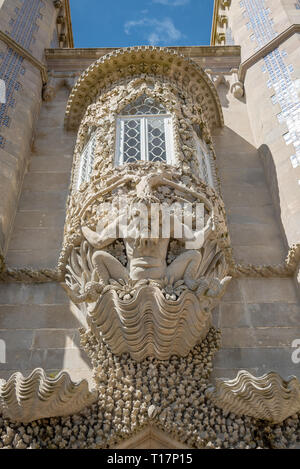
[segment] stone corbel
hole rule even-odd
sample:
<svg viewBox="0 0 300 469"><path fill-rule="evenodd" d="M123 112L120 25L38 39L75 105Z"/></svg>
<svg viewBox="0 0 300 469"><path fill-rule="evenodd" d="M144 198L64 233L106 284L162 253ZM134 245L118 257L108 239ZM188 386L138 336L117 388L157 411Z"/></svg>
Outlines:
<svg viewBox="0 0 300 469"><path fill-rule="evenodd" d="M91 186L87 188L88 195L80 216L81 222L77 227L76 244L72 233L71 239L66 236L60 262L65 271L65 281L62 285L73 303L77 304L84 315L94 338L99 344L103 339L115 354L129 353L134 360L141 361L148 356L153 356L160 360L167 360L173 355L186 356L193 347L207 336L211 320L211 312L222 297L231 278L227 274L228 267L225 253L228 240L222 203L210 188L196 179L193 186L180 184L182 173L161 164L150 171L147 164L131 166L129 174L127 168L116 170L110 179L102 179L104 200ZM136 201L142 202L147 211L155 201L168 200L173 203L187 201L205 204L205 226L194 235L200 244L187 244L170 232L169 239L160 237L144 241L136 231L120 232L112 238L114 228L124 216L123 209L117 207L120 190L128 208L129 226L131 231L137 218L135 205ZM105 200L111 201L116 210L113 218L104 205ZM135 265L135 259L145 259L139 269ZM98 212L94 223L89 215ZM80 191L76 196L78 208L81 196ZM99 229L100 218L103 222L103 228ZM131 249L135 245L139 245L138 251Z"/></svg>
<svg viewBox="0 0 300 469"><path fill-rule="evenodd" d="M53 3L56 9L61 9L63 7L63 3L62 0L54 0Z"/></svg>
<svg viewBox="0 0 300 469"><path fill-rule="evenodd" d="M216 41L217 45L225 45L226 43L226 37L224 32L218 32L216 35Z"/></svg>
<svg viewBox="0 0 300 469"><path fill-rule="evenodd" d="M59 44L61 48L64 47L67 39L67 37L65 33L61 33L59 36Z"/></svg>
<svg viewBox="0 0 300 469"><path fill-rule="evenodd" d="M227 28L228 24L228 17L225 15L219 15L218 18L218 26L221 28Z"/></svg>
<svg viewBox="0 0 300 469"><path fill-rule="evenodd" d="M64 16L62 15L58 15L57 18L57 24L64 24L65 22Z"/></svg>
<svg viewBox="0 0 300 469"><path fill-rule="evenodd" d="M224 9L228 8L229 9L231 5L231 0L221 0L221 7Z"/></svg>
<svg viewBox="0 0 300 469"><path fill-rule="evenodd" d="M59 42L59 48L68 47L68 28L66 23L67 21L67 14L64 2L60 0L56 1L54 1L54 5L57 10L57 16L56 20L57 34Z"/></svg>
<svg viewBox="0 0 300 469"><path fill-rule="evenodd" d="M48 81L47 85L44 87L43 92L43 100L47 102L52 101L54 98L57 92L61 87L65 86L68 90L70 93L75 83L77 76L74 72L70 75L59 75L51 74Z"/></svg>
<svg viewBox="0 0 300 469"><path fill-rule="evenodd" d="M211 80L217 89L221 84L224 84L225 86L228 84L225 77L224 73L220 72L215 72L210 69L206 69L205 71L208 75Z"/></svg>
<svg viewBox="0 0 300 469"><path fill-rule="evenodd" d="M238 69L234 69L230 72L232 72L233 78L233 83L231 87L231 91L235 98L236 97L238 99L242 98L244 95L244 84L240 81L239 80L238 73Z"/></svg>

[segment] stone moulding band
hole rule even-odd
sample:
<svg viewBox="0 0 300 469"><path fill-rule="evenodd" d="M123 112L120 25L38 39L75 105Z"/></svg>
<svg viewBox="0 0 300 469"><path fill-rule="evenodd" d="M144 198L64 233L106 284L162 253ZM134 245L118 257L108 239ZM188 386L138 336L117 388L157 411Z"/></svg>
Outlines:
<svg viewBox="0 0 300 469"><path fill-rule="evenodd" d="M245 82L247 72L249 68L255 64L264 57L278 47L285 41L294 34L300 33L300 24L293 24L288 28L269 42L263 47L240 65L239 72L238 76L240 81L243 83Z"/></svg>
<svg viewBox="0 0 300 469"><path fill-rule="evenodd" d="M60 272L56 269L50 269L36 270L28 268L24 269L14 269L6 268L3 262L4 267L0 275L0 283L17 283L32 284L36 283L39 284L43 283L60 282ZM0 264L1 267L1 261Z"/></svg>
<svg viewBox="0 0 300 469"><path fill-rule="evenodd" d="M283 278L288 277L293 277L296 273L300 263L300 242L290 248L285 263L276 265L264 265L242 264L236 264L233 260L228 274L235 278L274 278L279 277ZM3 256L0 255L0 283L12 283L37 284L57 282L63 282L63 274L58 268L54 269L50 269L36 270L28 268L20 269L11 269L6 266Z"/></svg>
<svg viewBox="0 0 300 469"><path fill-rule="evenodd" d="M41 75L42 81L44 86L47 83L48 79L47 69L45 65L34 57L34 56L25 49L20 45L13 39L2 31L0 31L0 41L3 41L5 44L13 49L19 54L23 57L29 62L36 68L38 69Z"/></svg>

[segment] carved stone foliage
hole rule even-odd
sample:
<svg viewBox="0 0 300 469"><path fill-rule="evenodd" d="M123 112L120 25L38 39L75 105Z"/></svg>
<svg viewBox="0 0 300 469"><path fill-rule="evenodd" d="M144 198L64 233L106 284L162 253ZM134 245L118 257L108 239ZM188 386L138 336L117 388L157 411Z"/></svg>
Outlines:
<svg viewBox="0 0 300 469"><path fill-rule="evenodd" d="M97 392L89 390L88 383L84 380L79 383L74 383L67 372L60 372L56 378L48 378L42 369L36 369L26 378L20 373L13 374L7 382L0 380L0 414L5 418L18 422L26 423L45 418L63 416L67 416L79 412L87 406L91 405L97 398Z"/></svg>
<svg viewBox="0 0 300 469"><path fill-rule="evenodd" d="M70 96L66 111L66 126L70 129L76 129L80 123L88 106L96 100L98 95L113 84L125 78L141 76L152 76L156 78L165 77L172 81L181 89L192 97L194 104L202 107L204 117L210 128L222 125L223 120L221 106L215 89L201 68L189 58L169 49L149 46L150 47L135 47L115 51L101 58L89 67L78 80Z"/></svg>
<svg viewBox="0 0 300 469"><path fill-rule="evenodd" d="M225 220L224 206L216 192L192 176L188 177L179 170L160 163L140 163L128 165L108 171L95 183L73 196L70 203L65 233L65 243L60 262L61 269L65 269L65 287L72 301L77 303L86 316L89 325L97 340L105 340L116 355L127 351L135 360L141 360L150 354L164 360L174 354L185 356L195 344L205 337L210 326L210 313L222 296L228 282L226 255L229 243ZM183 229L179 236L172 227L167 235L160 235L164 214L160 212L159 230L154 237L145 236L141 230L135 237L137 202L151 212L153 203L161 209L161 203L170 210L170 224L180 222ZM190 204L193 221L193 232L187 232L182 218L186 204ZM201 229L196 228L196 212L198 204L204 204L204 222ZM120 223L126 210L127 218L127 233L120 232ZM170 209L175 203L178 210L175 215ZM201 240L199 244L190 246L187 242ZM152 228L152 222L147 220L147 230ZM120 200L124 202L124 209L119 206Z"/></svg>
<svg viewBox="0 0 300 469"><path fill-rule="evenodd" d="M232 412L238 415L245 415L259 419L268 421L274 424L280 423L289 417L300 412L300 383L296 377L291 377L288 381L283 380L278 373L272 372L259 377L255 377L246 371L240 371L235 379L231 380L221 379L217 380L215 388L208 390L207 394L215 404L226 412Z"/></svg>

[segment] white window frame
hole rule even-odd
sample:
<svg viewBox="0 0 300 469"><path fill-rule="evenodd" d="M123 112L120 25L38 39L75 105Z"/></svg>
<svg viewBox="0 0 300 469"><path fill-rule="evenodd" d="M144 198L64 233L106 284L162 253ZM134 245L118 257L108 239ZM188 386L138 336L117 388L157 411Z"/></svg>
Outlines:
<svg viewBox="0 0 300 469"><path fill-rule="evenodd" d="M81 184L85 182L89 182L91 173L93 168L94 160L94 149L96 136L96 132L93 132L83 149L80 156L78 174L76 184L76 188L78 191L81 185ZM86 161L86 170L84 175L83 173L83 167L84 159L86 154L87 154Z"/></svg>
<svg viewBox="0 0 300 469"><path fill-rule="evenodd" d="M141 157L139 161L149 161L149 149L148 130L147 121L153 119L163 119L164 121L166 155L166 159L165 163L169 164L173 164L174 160L174 144L173 133L172 116L165 114L147 114L143 115L139 114L140 115L129 115L123 116L121 115L117 117L116 130L116 141L115 162L115 166L120 166L125 164L128 162L124 162L124 154L123 150L124 146L124 122L130 120L140 120L140 139Z"/></svg>
<svg viewBox="0 0 300 469"><path fill-rule="evenodd" d="M209 185L213 188L215 188L213 175L212 166L211 156L206 144L205 145L194 131L194 137L196 142L197 154L198 161L200 165L201 169L201 173L200 178ZM207 181L204 177L203 170L203 165L205 165L207 174Z"/></svg>

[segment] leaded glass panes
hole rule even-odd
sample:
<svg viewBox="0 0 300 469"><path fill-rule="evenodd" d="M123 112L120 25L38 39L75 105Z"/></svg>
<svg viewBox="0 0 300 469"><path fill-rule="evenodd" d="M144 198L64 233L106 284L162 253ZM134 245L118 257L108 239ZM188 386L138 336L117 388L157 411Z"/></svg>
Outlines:
<svg viewBox="0 0 300 469"><path fill-rule="evenodd" d="M172 120L170 116L166 114L166 111L163 106L145 95L142 95L133 103L126 106L117 120L117 136L116 159L116 165L121 165L127 163L133 163L139 161L166 162L172 164L173 147L172 124Z"/></svg>
<svg viewBox="0 0 300 469"><path fill-rule="evenodd" d="M141 119L127 119L122 121L121 125L122 127L122 140L121 144L123 149L123 163L133 163L141 159Z"/></svg>
<svg viewBox="0 0 300 469"><path fill-rule="evenodd" d="M96 138L95 132L89 139L82 152L80 159L80 163L77 181L77 190L80 186L83 182L87 182L90 180L90 176L92 171L94 160L94 154Z"/></svg>
<svg viewBox="0 0 300 469"><path fill-rule="evenodd" d="M158 161L167 162L166 147L166 143L165 118L147 118L148 133L147 131L148 139L148 153L149 161L154 161L152 162Z"/></svg>
<svg viewBox="0 0 300 469"><path fill-rule="evenodd" d="M152 98L148 97L144 94L139 97L135 102L130 104L126 106L122 112L122 115L126 116L130 115L134 116L135 115L145 115L162 114L166 114L166 111L162 104L158 103Z"/></svg>

